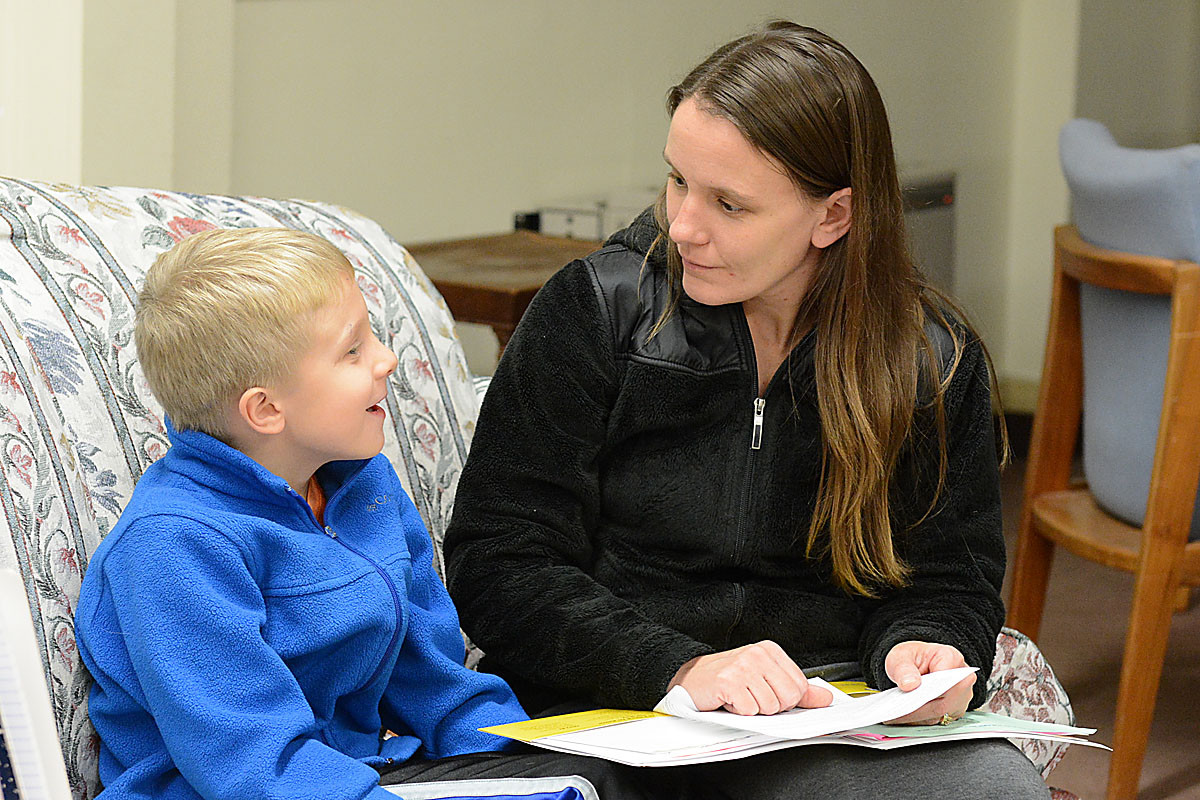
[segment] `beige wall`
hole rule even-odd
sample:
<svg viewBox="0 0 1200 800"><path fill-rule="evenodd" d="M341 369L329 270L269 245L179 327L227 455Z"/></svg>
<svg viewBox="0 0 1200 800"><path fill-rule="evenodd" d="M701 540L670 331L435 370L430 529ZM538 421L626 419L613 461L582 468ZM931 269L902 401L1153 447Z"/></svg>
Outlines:
<svg viewBox="0 0 1200 800"><path fill-rule="evenodd" d="M140 0L85 0L84 6L81 181L87 184L153 186L169 185L173 182L176 55L176 3Z"/></svg>
<svg viewBox="0 0 1200 800"><path fill-rule="evenodd" d="M176 0L176 28L174 32L176 63L174 86L173 133L174 158L172 187L199 193L230 193L232 184L233 109L234 85L234 0Z"/></svg>
<svg viewBox="0 0 1200 800"><path fill-rule="evenodd" d="M19 0L0 0L0 129L0 173L32 179L106 185L122 184L214 192L230 191L232 155L233 0L48 0L36 3Z"/></svg>
<svg viewBox="0 0 1200 800"><path fill-rule="evenodd" d="M1145 0L1146 14L1134 14L1122 0L1013 0L997 3L914 0L900 7L890 0L716 2L712 0L611 0L607 3L339 0L0 0L0 173L36 178L315 198L346 204L378 219L401 241L411 242L505 230L513 212L557 199L661 181L664 90L715 45L774 15L820 26L848 44L876 76L889 106L901 165L911 173L948 168L957 173L958 290L993 349L1002 376L1025 406L1039 374L1047 297L1050 228L1066 218L1067 203L1054 152L1057 127L1078 109L1111 115L1113 127L1148 145L1195 136L1200 109L1200 8L1191 0Z"/></svg>
<svg viewBox="0 0 1200 800"><path fill-rule="evenodd" d="M1078 3L1048 3L1041 0L1021 0L1018 11L1012 112L1009 122L1010 139L1005 278L1002 294L1005 315L1003 345L993 349L1001 373L1004 401L1012 408L1031 411L1036 404L1036 386L1040 377L1048 319L1048 301L1051 282L1053 225L1067 220L1069 207L1068 191L1060 170L1057 153L1057 132L1074 114L1078 19Z"/></svg>
<svg viewBox="0 0 1200 800"><path fill-rule="evenodd" d="M1200 141L1200 4L1193 0L1082 0L1078 88L1078 114L1104 122L1121 144L1131 147L1160 148Z"/></svg>
<svg viewBox="0 0 1200 800"><path fill-rule="evenodd" d="M82 150L83 0L40 3L30 3L23 0L0 0L0 107L0 174L47 180L78 181L81 176Z"/></svg>
<svg viewBox="0 0 1200 800"><path fill-rule="evenodd" d="M648 3L626 0L597 4L525 2L467 4L471 13L447 14L443 4L303 1L237 3L233 191L323 198L353 206L379 220L402 242L495 232L510 227L512 213L561 198L661 182L665 90L714 47L773 16L786 16L823 28L846 43L876 76L890 109L901 165L914 172L948 169L958 173L960 292L1005 366L1009 253L1015 71L1019 29L1013 3L964 4L946 0L907 3L902 15L889 0L862 0L850 3L745 1ZM1055 98L1071 94L1073 73L1061 76Z"/></svg>

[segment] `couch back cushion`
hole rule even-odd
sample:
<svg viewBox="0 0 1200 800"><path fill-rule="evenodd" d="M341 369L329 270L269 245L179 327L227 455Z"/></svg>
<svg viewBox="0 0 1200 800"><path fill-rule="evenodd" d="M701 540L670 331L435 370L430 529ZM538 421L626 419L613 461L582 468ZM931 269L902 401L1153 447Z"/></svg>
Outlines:
<svg viewBox="0 0 1200 800"><path fill-rule="evenodd" d="M279 226L307 230L327 238L344 251L355 268L376 333L400 360L389 389L384 448L428 525L438 553L478 410L476 396L448 310L431 284L407 254L378 224L346 209L320 203L245 197L203 196L140 189L54 185L0 178L0 460L5 478L0 483L0 567L12 567L22 575L74 795L82 799L96 794L98 742L85 714L89 680L76 654L72 615L89 556L116 521L142 471L168 448L161 409L147 389L132 343L134 302L144 274L157 255L190 233L215 227Z"/></svg>

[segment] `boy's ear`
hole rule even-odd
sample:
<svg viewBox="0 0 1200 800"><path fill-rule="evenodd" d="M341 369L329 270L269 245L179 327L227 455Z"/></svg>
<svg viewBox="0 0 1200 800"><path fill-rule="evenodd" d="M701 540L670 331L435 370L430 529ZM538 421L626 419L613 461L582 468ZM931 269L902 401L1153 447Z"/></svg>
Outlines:
<svg viewBox="0 0 1200 800"><path fill-rule="evenodd" d="M284 429L285 422L283 410L275 401L272 393L269 389L255 386L245 390L238 399L237 407L239 415L250 429L259 434L276 434Z"/></svg>
<svg viewBox="0 0 1200 800"><path fill-rule="evenodd" d="M823 219L819 222L812 235L812 245L818 248L825 248L833 244L846 234L849 229L852 217L852 204L851 189L847 187L835 192L820 203L825 212Z"/></svg>

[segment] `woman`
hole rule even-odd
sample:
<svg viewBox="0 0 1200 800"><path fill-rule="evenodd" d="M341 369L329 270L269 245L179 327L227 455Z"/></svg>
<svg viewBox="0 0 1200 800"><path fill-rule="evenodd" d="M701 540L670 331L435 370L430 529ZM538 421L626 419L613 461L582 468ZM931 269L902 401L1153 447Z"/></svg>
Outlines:
<svg viewBox="0 0 1200 800"><path fill-rule="evenodd" d="M882 100L867 71L842 45L813 29L779 21L717 50L668 93L667 184L658 204L592 256L564 267L535 299L506 351L484 404L446 542L450 588L468 632L487 654L483 664L509 679L530 712L569 702L649 709L674 684L685 687L699 708L756 714L829 704L830 696L805 678L863 676L872 686L912 689L926 672L970 664L980 670L901 722L949 721L982 702L1004 609L999 594L1004 564L989 368L984 347L962 315L924 283L909 257L891 139ZM798 748L738 762L687 767L702 795L739 797L875 796L1044 797L1048 793L1028 761L1004 741L919 747L886 754L836 746Z"/></svg>

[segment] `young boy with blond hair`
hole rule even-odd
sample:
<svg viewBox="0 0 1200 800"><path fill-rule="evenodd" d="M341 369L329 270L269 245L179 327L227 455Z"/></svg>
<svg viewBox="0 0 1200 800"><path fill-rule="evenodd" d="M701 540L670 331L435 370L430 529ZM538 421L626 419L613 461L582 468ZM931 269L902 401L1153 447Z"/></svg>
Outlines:
<svg viewBox="0 0 1200 800"><path fill-rule="evenodd" d="M211 230L189 237L156 259L138 300L135 341L147 382L166 412L170 451L145 471L117 525L96 550L84 580L76 615L80 654L94 678L88 709L99 736L102 798L395 798L379 784L407 781L585 774L610 797L638 794L616 768L603 762L548 753L498 753L506 741L477 728L526 718L509 687L499 678L466 669L457 613L433 568L432 545L421 519L381 449L388 380L398 360L374 335L349 262L335 246L316 235L282 229Z"/></svg>

